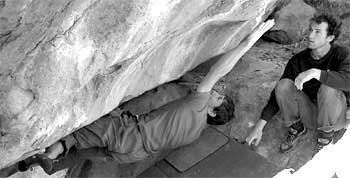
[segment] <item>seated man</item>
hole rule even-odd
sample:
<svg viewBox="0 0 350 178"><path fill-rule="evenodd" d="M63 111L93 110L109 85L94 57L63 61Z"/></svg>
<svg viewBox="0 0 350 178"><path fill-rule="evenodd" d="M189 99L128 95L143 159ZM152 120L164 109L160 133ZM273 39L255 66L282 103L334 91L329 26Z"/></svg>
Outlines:
<svg viewBox="0 0 350 178"><path fill-rule="evenodd" d="M24 161L18 166L24 170L29 166L25 164L38 163L49 175L65 167L61 158L65 158L73 147L84 156L105 161L116 161L120 163L129 163L144 159L152 154L164 149L170 149L189 144L199 137L206 125L207 115L214 117L219 113L216 113L218 107L228 107L224 96L219 94L212 89L216 82L230 71L238 60L261 36L265 32L274 24L272 20L262 24L245 40L235 49L222 56L210 70L200 83L195 91L181 98L164 105L148 113L137 116L130 113L124 112L120 114L107 115L63 138L46 149L46 153ZM126 120L131 122L123 122ZM225 112L232 112L229 110Z"/></svg>
<svg viewBox="0 0 350 178"><path fill-rule="evenodd" d="M307 133L307 126L312 126L317 128L317 151L332 142L334 133L346 128L350 122L349 117L346 112L350 115L349 107L350 97L350 55L348 49L333 43L340 33L341 22L333 16L328 14L322 14L316 16L310 20L310 29L308 39L308 48L293 56L288 62L281 78L277 83L275 88L271 93L270 99L262 111L261 118L246 139L247 143L256 145L260 142L262 135L262 131L266 123L281 109L285 126L289 127L289 132L284 142L280 143L280 152L284 153L290 151L301 137Z"/></svg>

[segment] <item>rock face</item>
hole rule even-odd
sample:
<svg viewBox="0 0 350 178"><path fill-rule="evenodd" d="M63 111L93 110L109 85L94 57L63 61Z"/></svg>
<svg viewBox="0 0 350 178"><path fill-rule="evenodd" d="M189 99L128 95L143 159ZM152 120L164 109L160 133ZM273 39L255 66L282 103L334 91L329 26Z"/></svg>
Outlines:
<svg viewBox="0 0 350 178"><path fill-rule="evenodd" d="M32 154L33 150L46 147L71 132L90 123L110 111L120 103L136 96L156 86L179 77L189 70L208 59L233 48L263 20L269 15L279 0L194 0L190 1L182 0L78 0L0 0L0 147L0 169Z"/></svg>

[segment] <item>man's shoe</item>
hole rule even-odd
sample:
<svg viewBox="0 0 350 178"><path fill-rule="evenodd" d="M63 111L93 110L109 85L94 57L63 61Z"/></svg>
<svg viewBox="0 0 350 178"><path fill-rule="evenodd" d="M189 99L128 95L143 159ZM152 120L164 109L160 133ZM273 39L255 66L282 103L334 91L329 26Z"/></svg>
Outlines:
<svg viewBox="0 0 350 178"><path fill-rule="evenodd" d="M280 151L281 153L285 153L291 150L296 144L301 137L302 139L302 136L306 135L307 131L307 129L305 126L302 131L299 131L291 127L288 133L288 135L285 141L281 143L280 147Z"/></svg>
<svg viewBox="0 0 350 178"><path fill-rule="evenodd" d="M334 131L328 132L326 132L319 130L317 134L317 146L316 150L317 152L321 150L324 147L328 145L333 142L334 136Z"/></svg>

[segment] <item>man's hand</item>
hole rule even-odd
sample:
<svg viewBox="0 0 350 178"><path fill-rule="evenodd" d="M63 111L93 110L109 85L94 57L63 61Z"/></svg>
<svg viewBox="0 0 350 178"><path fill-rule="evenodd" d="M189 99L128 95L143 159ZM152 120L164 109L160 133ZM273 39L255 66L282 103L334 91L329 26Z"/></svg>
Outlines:
<svg viewBox="0 0 350 178"><path fill-rule="evenodd" d="M49 158L50 159L55 159L59 156L57 155L60 155L62 152L63 154L64 148L61 142L57 142L55 143L46 149L46 151L43 155Z"/></svg>
<svg viewBox="0 0 350 178"><path fill-rule="evenodd" d="M294 83L295 85L298 90L302 90L303 88L303 84L308 81L314 78L318 80L320 79L321 71L321 70L313 68L311 69L310 69L299 74L296 78Z"/></svg>
<svg viewBox="0 0 350 178"><path fill-rule="evenodd" d="M253 144L255 146L257 146L259 144L262 137L262 130L255 128L254 128L246 138L245 140L248 145L251 146Z"/></svg>
<svg viewBox="0 0 350 178"><path fill-rule="evenodd" d="M255 147L256 146L259 144L262 137L262 131L265 125L266 125L266 121L264 120L259 120L252 131L249 134L246 138L245 140L248 145L251 146L253 143Z"/></svg>

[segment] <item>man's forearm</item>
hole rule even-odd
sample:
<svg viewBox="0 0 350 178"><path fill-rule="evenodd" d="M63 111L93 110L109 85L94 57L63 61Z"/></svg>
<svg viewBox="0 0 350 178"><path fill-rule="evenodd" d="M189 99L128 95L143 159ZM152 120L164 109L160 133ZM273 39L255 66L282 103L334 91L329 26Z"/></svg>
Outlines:
<svg viewBox="0 0 350 178"><path fill-rule="evenodd" d="M320 82L326 85L339 90L350 92L350 72L344 72L326 71L322 71L320 77ZM350 69L350 66L349 67Z"/></svg>
<svg viewBox="0 0 350 178"><path fill-rule="evenodd" d="M320 76L319 80L321 83L333 88L344 91L350 92L350 54L347 53L347 55L341 64L339 70L335 71L329 70L322 70Z"/></svg>
<svg viewBox="0 0 350 178"><path fill-rule="evenodd" d="M243 41L235 48L229 51L222 56L211 68L209 72L211 76L212 75L216 76L217 79L219 79L225 75L232 70L232 69L241 57L248 51L263 34L263 33L259 34L251 37L249 37Z"/></svg>
<svg viewBox="0 0 350 178"><path fill-rule="evenodd" d="M232 50L224 54L211 68L208 74L215 76L216 79L219 79L231 71L234 66L238 61L251 47L254 43L248 43L248 41L243 41L239 46Z"/></svg>
<svg viewBox="0 0 350 178"><path fill-rule="evenodd" d="M203 80L199 86L200 90L200 92L205 91L209 91L215 84L218 80L229 72L231 71L234 66L238 61L253 45L264 33L274 25L274 21L270 19L270 21L264 23L257 27L252 34L235 48L223 55L210 69L210 70Z"/></svg>

